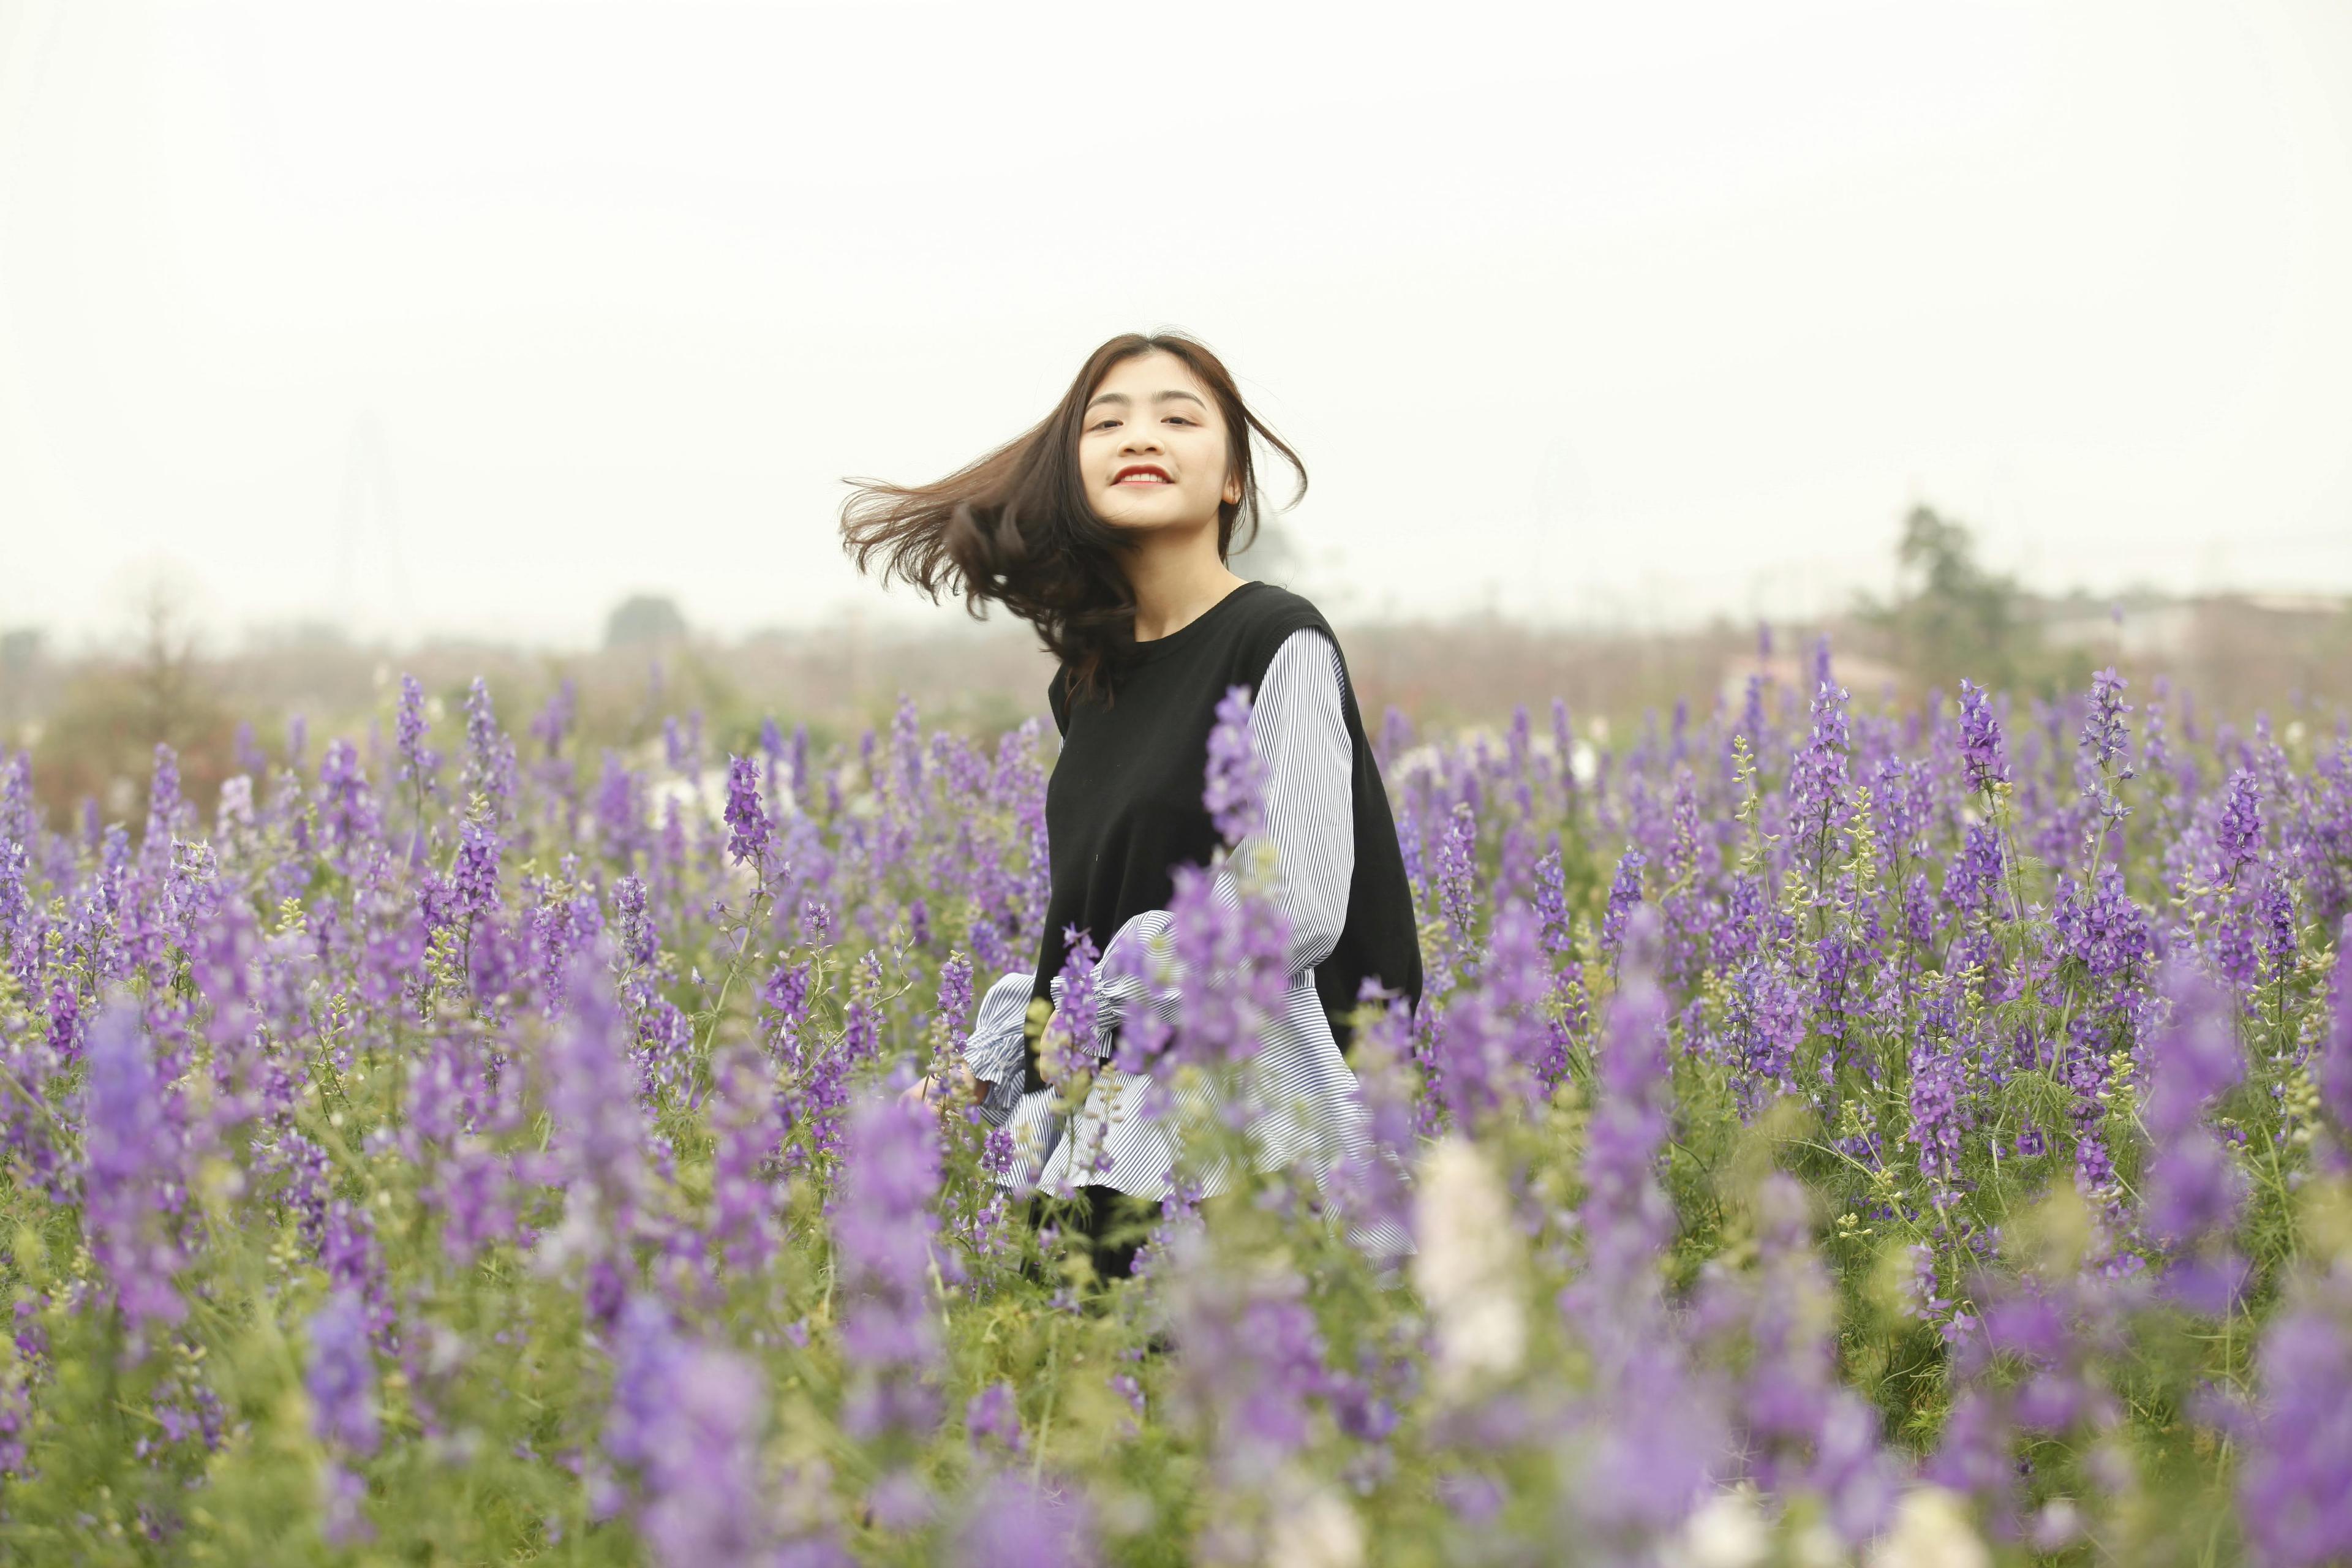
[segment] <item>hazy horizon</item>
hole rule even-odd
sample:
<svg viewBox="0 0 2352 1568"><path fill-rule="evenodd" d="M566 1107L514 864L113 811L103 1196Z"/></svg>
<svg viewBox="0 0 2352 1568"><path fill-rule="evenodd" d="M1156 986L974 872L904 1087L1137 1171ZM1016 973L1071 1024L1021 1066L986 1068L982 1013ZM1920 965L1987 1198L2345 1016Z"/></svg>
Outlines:
<svg viewBox="0 0 2352 1568"><path fill-rule="evenodd" d="M710 634L835 622L965 624L961 609L859 579L837 548L843 476L932 479L1029 427L1104 337L1172 325L1204 338L1308 468L1297 580L1336 615L1685 623L1714 614L1805 618L1887 581L1900 517L1923 500L1975 530L1988 563L2042 591L2352 591L2352 298L2327 279L2352 276L2352 9L2315 0L2219 6L2120 4L1450 8L1419 32L1333 26L1326 11L1196 6L1164 19L921 5L184 5L48 0L0 12L0 628L38 626L62 647L119 634L131 583L171 572L213 631L331 620L362 639L461 636L583 647L628 593L663 593ZM1286 501L1295 478L1260 452L1268 502ZM1139 55L1146 84L1106 92Z"/></svg>

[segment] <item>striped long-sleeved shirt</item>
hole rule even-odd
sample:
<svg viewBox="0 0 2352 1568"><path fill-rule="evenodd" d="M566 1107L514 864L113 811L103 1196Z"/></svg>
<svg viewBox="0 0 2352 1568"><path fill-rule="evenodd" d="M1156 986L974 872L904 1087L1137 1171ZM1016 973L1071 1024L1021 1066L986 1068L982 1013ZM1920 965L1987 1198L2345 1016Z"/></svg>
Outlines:
<svg viewBox="0 0 2352 1568"><path fill-rule="evenodd" d="M1285 638L1260 683L1248 721L1253 745L1265 770L1264 832L1276 849L1277 899L1290 923L1287 995L1253 1060L1261 1100L1270 1110L1252 1133L1258 1163L1268 1170L1304 1159L1321 1181L1339 1161L1364 1154L1368 1139L1363 1105L1313 984L1313 967L1329 955L1344 927L1352 865L1351 746L1342 710L1344 668L1329 637L1309 627ZM1058 1193L1095 1184L1154 1200L1169 1194L1175 1152L1161 1123L1143 1114L1150 1075L1123 1074L1108 1065L1121 1019L1143 1002L1139 982L1105 973L1100 989L1100 1025L1091 1048L1105 1063L1076 1118L1053 1114L1054 1089L1023 1093L1024 1026L1034 975L1004 974L982 996L964 1059L975 1078L994 1087L982 1107L986 1119L1014 1132L1015 1163L1008 1185ZM1126 921L1102 951L1104 971L1127 944L1147 943L1169 931L1169 911L1149 909ZM1230 904L1238 897L1230 872L1218 870L1214 895ZM1221 1168L1206 1173L1204 1196L1224 1189L1231 1174ZM1174 997L1190 977L1178 973L1174 994L1163 992L1159 1010L1172 1022ZM1362 1238L1394 1252L1410 1246L1401 1236ZM1065 984L1056 975L1050 991L1058 1006ZM1251 852L1244 838L1234 858Z"/></svg>

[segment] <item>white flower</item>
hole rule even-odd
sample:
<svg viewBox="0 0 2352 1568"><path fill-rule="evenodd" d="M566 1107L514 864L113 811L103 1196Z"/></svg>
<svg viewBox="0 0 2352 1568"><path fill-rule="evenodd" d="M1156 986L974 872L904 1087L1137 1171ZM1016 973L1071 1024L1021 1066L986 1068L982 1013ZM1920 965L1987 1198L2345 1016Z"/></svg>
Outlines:
<svg viewBox="0 0 2352 1568"><path fill-rule="evenodd" d="M1963 1499L1945 1488L1923 1485L1907 1491L1901 1500L1892 1530L1874 1544L1867 1557L1868 1568L1990 1568L1991 1556L1969 1519Z"/></svg>
<svg viewBox="0 0 2352 1568"><path fill-rule="evenodd" d="M1362 1525L1345 1500L1329 1488L1319 1488L1287 1506L1278 1509L1266 1539L1264 1563L1267 1568L1360 1568L1364 1560L1365 1543Z"/></svg>
<svg viewBox="0 0 2352 1568"><path fill-rule="evenodd" d="M1443 1398L1456 1398L1487 1377L1507 1377L1520 1367L1526 1350L1526 1328L1522 1293L1525 1249L1500 1179L1484 1152L1459 1136L1448 1136L1436 1143L1422 1163L1415 1193L1416 1252L1412 1268L1416 1288L1432 1310L1436 1333L1435 1392Z"/></svg>
<svg viewBox="0 0 2352 1568"><path fill-rule="evenodd" d="M1770 1532L1759 1503L1754 1484L1744 1482L1737 1487L1715 1493L1688 1516L1678 1537L1668 1543L1660 1553L1661 1568L1759 1568L1769 1554Z"/></svg>

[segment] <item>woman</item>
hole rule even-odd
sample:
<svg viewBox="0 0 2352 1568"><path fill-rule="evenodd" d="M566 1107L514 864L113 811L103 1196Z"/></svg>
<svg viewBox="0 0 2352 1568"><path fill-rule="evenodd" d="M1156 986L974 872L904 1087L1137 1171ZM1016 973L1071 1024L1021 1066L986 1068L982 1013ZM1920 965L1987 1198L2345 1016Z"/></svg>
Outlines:
<svg viewBox="0 0 2352 1568"><path fill-rule="evenodd" d="M927 489L873 486L843 509L845 545L864 571L873 560L930 595L960 584L973 616L993 600L1031 623L1060 662L1047 696L1064 742L1046 792L1050 895L1034 971L1004 975L983 994L960 1072L908 1091L932 1104L959 1094L976 1098L991 1123L1015 1131L1014 1188L1081 1194L1100 1273L1127 1273L1135 1249L1101 1244L1116 1193L1155 1211L1170 1192L1174 1152L1160 1123L1142 1113L1150 1079L1109 1068L1122 1019L1143 1002L1134 981L1113 979L1126 950L1167 931L1173 867L1209 864L1223 841L1202 797L1215 705L1235 683L1255 694L1249 730L1266 780L1263 833L1276 848L1276 896L1290 921L1287 996L1254 1059L1266 1101L1283 1109L1253 1130L1260 1166L1365 1153L1363 1110L1343 1054L1348 1018L1367 980L1417 1005L1423 977L1414 916L1393 821L1335 637L1311 603L1276 585L1243 579L1225 565L1243 520L1255 537L1259 502L1246 433L1255 428L1305 476L1295 454L1246 410L1225 367L1205 347L1184 336L1126 334L1097 348L1052 415L1019 439ZM1071 1128L1038 1068L1037 997L1061 1005L1069 929L1098 942L1103 981L1096 1037L1074 1047L1103 1063Z"/></svg>

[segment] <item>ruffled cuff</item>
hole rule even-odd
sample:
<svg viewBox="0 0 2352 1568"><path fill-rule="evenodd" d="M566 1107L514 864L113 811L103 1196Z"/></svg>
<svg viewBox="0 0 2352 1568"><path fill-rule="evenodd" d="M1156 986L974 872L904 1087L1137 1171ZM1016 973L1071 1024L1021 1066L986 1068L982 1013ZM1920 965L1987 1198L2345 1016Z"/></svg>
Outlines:
<svg viewBox="0 0 2352 1568"><path fill-rule="evenodd" d="M1010 972L991 986L982 1000L964 1052L964 1064L977 1080L995 1086L980 1105L984 1118L993 1126L1003 1126L1017 1103L1022 1089L1026 1015L1034 983L1033 973Z"/></svg>

